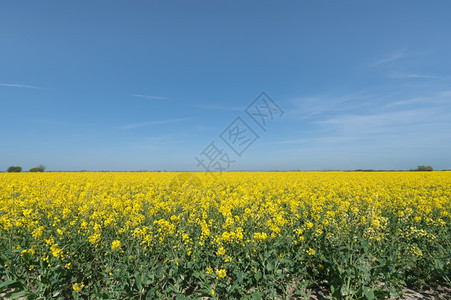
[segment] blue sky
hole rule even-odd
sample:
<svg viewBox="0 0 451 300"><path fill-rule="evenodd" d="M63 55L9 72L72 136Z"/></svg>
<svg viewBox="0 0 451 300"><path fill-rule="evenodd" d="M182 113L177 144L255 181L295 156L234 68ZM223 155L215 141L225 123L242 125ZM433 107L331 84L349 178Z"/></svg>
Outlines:
<svg viewBox="0 0 451 300"><path fill-rule="evenodd" d="M437 169L451 169L451 40L449 36L451 3L447 1L284 1L64 1L3 1L0 10L0 171L12 165L22 166L25 170L43 163L49 170L202 170L194 157L202 158L211 143L233 162L226 166L227 170L411 169L419 165L430 165ZM238 156L220 136L238 116L259 137ZM284 113L267 119L266 132L244 111L262 91L266 92Z"/></svg>

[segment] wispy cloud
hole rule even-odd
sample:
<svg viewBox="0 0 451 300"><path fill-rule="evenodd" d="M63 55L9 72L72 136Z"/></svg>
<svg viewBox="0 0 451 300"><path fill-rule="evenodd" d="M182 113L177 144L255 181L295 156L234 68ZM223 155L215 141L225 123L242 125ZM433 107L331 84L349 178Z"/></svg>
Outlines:
<svg viewBox="0 0 451 300"><path fill-rule="evenodd" d="M283 145L288 144L303 144L311 141L310 139L306 138L298 138L294 139L290 139L278 140L273 142L269 142L269 144Z"/></svg>
<svg viewBox="0 0 451 300"><path fill-rule="evenodd" d="M375 95L367 94L350 93L352 94L338 95L331 95L323 94L311 97L299 98L292 101L294 108L286 111L291 115L297 119L308 119L321 116L325 114L335 114L351 110L363 109L361 108L368 104L367 100L375 97L373 96Z"/></svg>
<svg viewBox="0 0 451 300"><path fill-rule="evenodd" d="M171 123L175 123L185 121L190 119L192 118L177 118L175 119L170 119L155 121L139 123L127 125L122 127L122 129L132 129L145 126L160 125Z"/></svg>
<svg viewBox="0 0 451 300"><path fill-rule="evenodd" d="M416 97L414 98L409 98L409 99L392 102L385 105L386 108L390 108L398 106L403 106L408 105L419 104L423 103L429 99L422 97Z"/></svg>
<svg viewBox="0 0 451 300"><path fill-rule="evenodd" d="M314 123L319 124L330 125L336 130L345 133L384 133L387 131L391 131L398 125L418 125L422 123L434 120L434 116L437 117L439 110L435 108L426 109L423 108L419 109L411 109L392 112L385 112L372 114L346 115L340 115L321 121L317 121ZM410 129L410 127L406 127L405 129Z"/></svg>
<svg viewBox="0 0 451 300"><path fill-rule="evenodd" d="M181 144L180 137L174 134L167 135L148 137L139 138L138 140L133 141L128 145L132 148L142 150L159 151L163 151L177 144Z"/></svg>
<svg viewBox="0 0 451 300"><path fill-rule="evenodd" d="M393 73L388 75L387 74L387 78L398 79L431 79L436 77L434 76L425 74L411 73Z"/></svg>
<svg viewBox="0 0 451 300"><path fill-rule="evenodd" d="M53 126L81 127L91 127L94 125L87 123L75 123L58 120L44 119L34 119L31 121L33 121L39 124Z"/></svg>
<svg viewBox="0 0 451 300"><path fill-rule="evenodd" d="M354 114L346 114L334 116L322 121L314 122L321 128L331 136L343 138L352 138L372 144L374 143L388 146L396 144L401 147L408 144L417 146L422 145L427 145L433 147L438 147L445 144L444 136L451 137L446 129L451 127L451 106L435 95L430 97L411 99L397 102L405 106L397 106L398 110L391 109L387 106L378 112ZM422 140L427 140L432 141L428 144Z"/></svg>
<svg viewBox="0 0 451 300"><path fill-rule="evenodd" d="M168 98L164 97L158 96L147 95L137 94L133 94L130 96L136 97L148 99L157 100L164 100Z"/></svg>
<svg viewBox="0 0 451 300"><path fill-rule="evenodd" d="M203 109L212 110L231 111L242 111L246 108L245 107L231 106L220 105L210 104L198 104L193 106Z"/></svg>
<svg viewBox="0 0 451 300"><path fill-rule="evenodd" d="M372 65L374 66L378 66L397 61L405 57L406 56L406 52L404 51L398 51L396 52L391 54L387 56L375 61Z"/></svg>
<svg viewBox="0 0 451 300"><path fill-rule="evenodd" d="M9 87L21 88L34 89L42 89L44 88L36 86L20 84L12 83L0 83L0 86Z"/></svg>
<svg viewBox="0 0 451 300"><path fill-rule="evenodd" d="M429 108L434 107L438 108L442 112L447 111L451 111L451 91L442 91L432 95L424 95L422 96L403 99L397 101L393 101L384 105L383 107L388 109L392 109L397 106L405 106L418 107Z"/></svg>
<svg viewBox="0 0 451 300"><path fill-rule="evenodd" d="M316 122L317 126L316 135L309 135L306 139L301 136L297 139L287 139L275 142L283 146L279 148L282 155L287 158L291 156L294 161L301 162L304 169L323 167L327 169L333 168L342 169L372 168L387 169L400 169L414 167L409 161L428 161L433 166L435 158L423 156L427 152L439 155L443 155L451 149L451 133L446 129L451 127L451 111L443 107L434 107L429 109L410 109L393 112L372 113L360 115L349 114L332 117L322 122ZM436 160L438 164L444 164L440 160ZM445 164L442 168L448 168Z"/></svg>
<svg viewBox="0 0 451 300"><path fill-rule="evenodd" d="M401 89L400 94L384 92L362 98L356 95L320 95L293 101L294 109L291 114L296 113L295 119L302 120L309 130L301 130L298 134L285 136L273 143L298 154L306 152L314 154L324 151L342 152L344 156L349 155L367 155L366 159L385 156L389 158L398 153L409 153L409 149L432 149L438 153L451 147L450 139L451 135L447 129L451 127L451 93L450 89L438 91L443 87L431 86L434 91L425 90L415 93Z"/></svg>
<svg viewBox="0 0 451 300"><path fill-rule="evenodd" d="M218 130L218 128L216 127L211 127L199 125L195 127L197 128L196 129L200 131L207 131Z"/></svg>

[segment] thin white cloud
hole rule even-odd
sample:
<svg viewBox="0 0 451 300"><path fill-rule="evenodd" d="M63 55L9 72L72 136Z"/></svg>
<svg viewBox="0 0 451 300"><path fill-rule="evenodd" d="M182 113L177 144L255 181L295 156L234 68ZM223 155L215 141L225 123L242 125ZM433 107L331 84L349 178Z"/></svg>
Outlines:
<svg viewBox="0 0 451 300"><path fill-rule="evenodd" d="M311 97L299 98L292 101L294 108L286 111L291 115L297 119L307 119L320 116L324 114L328 114L332 113L335 114L347 111L350 109L357 109L368 104L368 100L375 97L374 95L368 94L363 94L351 93L353 94L337 95L326 95L324 94Z"/></svg>
<svg viewBox="0 0 451 300"><path fill-rule="evenodd" d="M451 136L446 129L451 127L451 90L446 90L441 92L429 93L415 97L406 97L388 94L370 96L364 99L348 95L332 97L319 96L310 98L298 99L292 103L296 106L292 113L297 113L296 119L307 120L310 127L317 132L317 136L304 137L300 136L275 142L274 144L288 145L303 145L299 149L307 147L323 147L341 145L352 145L362 149L368 147L365 145L383 145L389 148L393 145L403 146L408 145L426 146L419 139L428 139L428 146L437 148L440 143Z"/></svg>
<svg viewBox="0 0 451 300"><path fill-rule="evenodd" d="M203 109L212 110L231 111L244 111L245 107L229 106L220 105L208 104L198 104L193 106Z"/></svg>
<svg viewBox="0 0 451 300"><path fill-rule="evenodd" d="M444 92L439 92L434 95L430 96L425 96L409 98L391 102L385 105L385 108L392 108L398 106L405 106L412 105L421 106L427 108L433 106L437 107L442 111L450 111L451 95L451 91L442 91Z"/></svg>
<svg viewBox="0 0 451 300"><path fill-rule="evenodd" d="M34 89L42 89L44 88L40 87L29 85L20 84L10 83L0 83L0 86L9 87L21 88Z"/></svg>
<svg viewBox="0 0 451 300"><path fill-rule="evenodd" d="M58 120L42 119L34 119L32 121L37 122L35 123L41 124L55 126L61 126L80 127L90 127L94 125L87 123L75 123L62 121Z"/></svg>
<svg viewBox="0 0 451 300"><path fill-rule="evenodd" d="M425 74L411 73L407 74L403 73L392 73L387 76L387 78L398 79L428 79L435 78L435 76Z"/></svg>
<svg viewBox="0 0 451 300"><path fill-rule="evenodd" d="M307 138L292 139L278 142L284 146L280 148L284 157L301 164L303 169L323 167L328 169L332 168L341 169L369 169L373 168L380 169L404 169L414 167L425 159L429 165L434 165L434 154L444 157L451 148L451 133L447 130L451 125L451 112L437 108L427 109L413 109L395 112L388 112L363 115L344 115L333 117L324 122L317 123L321 128L316 135L312 135ZM449 168L437 158L436 163L438 168ZM316 160L310 168L306 166ZM425 157L425 153L431 153L429 157Z"/></svg>
<svg viewBox="0 0 451 300"><path fill-rule="evenodd" d="M218 130L218 128L216 127L209 127L198 125L200 126L196 126L196 129L200 131L207 131Z"/></svg>
<svg viewBox="0 0 451 300"><path fill-rule="evenodd" d="M406 56L406 52L404 51L398 51L390 55L380 59L376 61L371 65L375 66L378 66L397 61L405 57Z"/></svg>
<svg viewBox="0 0 451 300"><path fill-rule="evenodd" d="M312 140L305 138L299 138L295 139L288 139L271 142L269 144L283 145L286 144L302 144L310 142Z"/></svg>
<svg viewBox="0 0 451 300"><path fill-rule="evenodd" d="M451 91L448 85L441 83L442 76L440 80L414 81L393 81L392 85L381 90L369 89L366 94L322 94L293 100L289 115L293 120L287 121L302 121L298 127L292 126L286 135L282 134L279 140L267 142L278 147L279 155L284 157L285 161L296 161L293 168L310 169L326 168L347 169L405 169L412 168L419 164L427 164L439 169L449 168L449 164L444 164L444 158L451 148L451 132L447 129L451 128ZM297 128L301 129L298 133L294 132Z"/></svg>
<svg viewBox="0 0 451 300"><path fill-rule="evenodd" d="M130 96L136 97L149 99L158 100L163 100L167 99L166 97L156 96L147 95L137 94L133 94Z"/></svg>
<svg viewBox="0 0 451 300"><path fill-rule="evenodd" d="M415 97L417 98L412 98L404 100L397 101L390 103L384 106L387 108L391 108L396 106L409 105L415 104L422 103L426 102L428 99L423 97Z"/></svg>
<svg viewBox="0 0 451 300"><path fill-rule="evenodd" d="M369 135L376 135L380 136L397 134L395 135L401 135L413 132L417 132L425 127L434 128L430 133L442 131L450 126L451 113L445 109L438 107L433 107L429 108L409 109L392 112L386 112L363 115L341 115L322 121L315 122L316 124L324 126L336 134L349 137L365 137Z"/></svg>
<svg viewBox="0 0 451 300"><path fill-rule="evenodd" d="M181 143L180 138L172 133L168 135L157 136L149 137L144 137L134 141L128 145L132 148L142 150L146 150L155 151L153 150L163 151L175 144Z"/></svg>
<svg viewBox="0 0 451 300"><path fill-rule="evenodd" d="M171 119L155 121L139 123L127 125L122 127L122 129L132 129L145 126L160 125L171 123L173 123L185 121L190 119L192 118L177 118L175 119Z"/></svg>
<svg viewBox="0 0 451 300"><path fill-rule="evenodd" d="M438 93L438 96L441 97L449 99L451 98L451 90L447 90L449 91L445 91Z"/></svg>

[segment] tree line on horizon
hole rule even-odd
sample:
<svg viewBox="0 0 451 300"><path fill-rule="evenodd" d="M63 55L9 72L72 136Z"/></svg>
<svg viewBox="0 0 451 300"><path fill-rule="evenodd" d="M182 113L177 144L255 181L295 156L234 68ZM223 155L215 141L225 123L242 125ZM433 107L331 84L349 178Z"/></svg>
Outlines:
<svg viewBox="0 0 451 300"><path fill-rule="evenodd" d="M433 171L433 168L430 166L421 165L417 167L418 168L407 170L410 171ZM22 172L22 167L18 166L9 166L7 170L8 173ZM38 166L30 169L28 172L44 172L45 170L45 166L41 165ZM353 171L368 172L374 172L379 170L369 169L357 169ZM83 171L81 172L85 171L87 170L81 170Z"/></svg>
<svg viewBox="0 0 451 300"><path fill-rule="evenodd" d="M16 172L22 172L22 167L18 166L10 166L7 170L7 172L11 173ZM44 172L46 166L40 165L39 166L32 168L27 172Z"/></svg>

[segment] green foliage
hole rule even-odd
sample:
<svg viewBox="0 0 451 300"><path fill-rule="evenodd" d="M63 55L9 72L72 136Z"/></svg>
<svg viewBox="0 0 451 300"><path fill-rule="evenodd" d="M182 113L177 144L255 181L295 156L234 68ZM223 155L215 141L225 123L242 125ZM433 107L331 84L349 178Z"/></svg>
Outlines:
<svg viewBox="0 0 451 300"><path fill-rule="evenodd" d="M427 166L421 165L419 166L415 169L412 171L433 171L433 168L431 166Z"/></svg>
<svg viewBox="0 0 451 300"><path fill-rule="evenodd" d="M21 172L22 170L22 168L18 166L10 166L7 170L7 172Z"/></svg>
<svg viewBox="0 0 451 300"><path fill-rule="evenodd" d="M30 172L44 172L45 168L44 166L40 165L37 167L33 168L28 171Z"/></svg>

